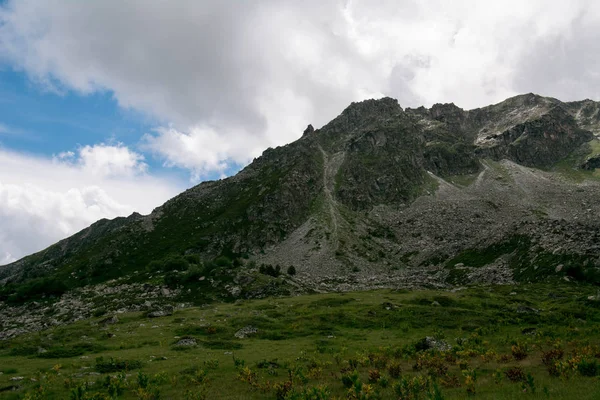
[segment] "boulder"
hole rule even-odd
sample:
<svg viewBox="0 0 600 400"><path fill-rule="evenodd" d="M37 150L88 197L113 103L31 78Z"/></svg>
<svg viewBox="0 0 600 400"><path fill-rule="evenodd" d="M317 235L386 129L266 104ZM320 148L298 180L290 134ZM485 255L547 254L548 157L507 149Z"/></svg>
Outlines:
<svg viewBox="0 0 600 400"><path fill-rule="evenodd" d="M256 327L250 326L246 326L237 331L234 335L237 338L242 339L255 334L258 333L258 329Z"/></svg>
<svg viewBox="0 0 600 400"><path fill-rule="evenodd" d="M172 315L174 310L172 306L167 306L160 309L152 310L147 313L147 317L151 318L155 318L168 316Z"/></svg>

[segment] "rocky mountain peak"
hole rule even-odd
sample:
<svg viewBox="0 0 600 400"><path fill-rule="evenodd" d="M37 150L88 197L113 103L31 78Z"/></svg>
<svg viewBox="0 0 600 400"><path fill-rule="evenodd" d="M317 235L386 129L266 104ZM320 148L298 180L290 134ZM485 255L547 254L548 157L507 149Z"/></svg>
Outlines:
<svg viewBox="0 0 600 400"><path fill-rule="evenodd" d="M23 295L20 285L38 289L57 281L72 289L113 279L141 279L148 264L184 258L211 260L223 256L244 260L247 270L225 269L204 278L209 292L230 290L218 285L239 281L235 274L253 271L252 262L296 267L301 288L319 287L354 288L349 280L364 286L414 283L443 285L474 281L508 282L563 277L570 268L588 268L572 272L581 278L600 266L598 255L600 206L589 200L600 196L599 166L600 142L591 132L600 132L600 110L596 101L565 102L528 93L484 108L465 110L451 103L403 110L395 99L387 98L352 103L340 115L317 131L309 124L300 140L269 150L232 178L199 184L157 208L151 215L103 220L41 252L0 268L0 285L5 284L4 296ZM545 265L535 264L543 258Z"/></svg>

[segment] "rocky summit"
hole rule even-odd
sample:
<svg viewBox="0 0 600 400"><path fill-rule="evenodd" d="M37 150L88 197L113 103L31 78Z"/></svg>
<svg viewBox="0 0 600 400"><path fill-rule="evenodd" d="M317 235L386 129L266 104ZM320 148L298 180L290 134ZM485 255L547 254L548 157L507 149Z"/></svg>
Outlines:
<svg viewBox="0 0 600 400"><path fill-rule="evenodd" d="M42 251L0 268L0 319L4 337L113 310L144 310L161 313L168 307L293 293L412 287L452 288L458 285L566 281L600 282L600 155L600 106L594 101L565 102L527 93L484 108L464 110L451 103L405 110L392 98L351 103L336 119L317 130L310 124L298 140L285 146L267 150L234 177L200 183L147 214L101 221ZM45 310L55 316L50 320L33 316Z"/></svg>

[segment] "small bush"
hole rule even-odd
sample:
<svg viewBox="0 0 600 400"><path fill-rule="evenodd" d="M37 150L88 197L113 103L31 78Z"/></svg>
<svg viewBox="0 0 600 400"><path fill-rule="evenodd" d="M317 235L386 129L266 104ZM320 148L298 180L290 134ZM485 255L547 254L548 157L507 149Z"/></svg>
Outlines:
<svg viewBox="0 0 600 400"><path fill-rule="evenodd" d="M142 362L138 360L122 360L110 358L106 360L102 357L96 358L96 363L95 368L97 372L102 373L108 373L125 371L142 368Z"/></svg>
<svg viewBox="0 0 600 400"><path fill-rule="evenodd" d="M542 352L542 362L546 367L548 371L551 376L560 376L560 371L557 365L557 362L562 359L564 355L564 351L561 349L554 349L547 352Z"/></svg>
<svg viewBox="0 0 600 400"><path fill-rule="evenodd" d="M388 372L391 377L395 379L399 378L401 374L401 368L400 364L396 362L393 362L389 364L388 368Z"/></svg>
<svg viewBox="0 0 600 400"><path fill-rule="evenodd" d="M281 274L281 267L278 265L275 267L269 264L263 264L259 267L259 271L261 274L268 275L274 277L279 277Z"/></svg>
<svg viewBox="0 0 600 400"><path fill-rule="evenodd" d="M525 382L526 380L526 376L522 368L517 366L518 367L515 367L509 368L504 371L504 375L512 382Z"/></svg>
<svg viewBox="0 0 600 400"><path fill-rule="evenodd" d="M579 373L583 376L590 377L594 377L598 375L598 364L597 360L593 359L589 359L583 358L577 365L577 369Z"/></svg>
<svg viewBox="0 0 600 400"><path fill-rule="evenodd" d="M199 255L195 254L187 254L189 255L185 255L184 259L190 264L197 265L201 264L201 260Z"/></svg>
<svg viewBox="0 0 600 400"><path fill-rule="evenodd" d="M527 357L528 353L527 347L524 345L518 344L511 346L511 353L515 360L519 361L523 360Z"/></svg>
<svg viewBox="0 0 600 400"><path fill-rule="evenodd" d="M6 369L1 369L0 372L4 373L2 374L10 375L18 373L18 370L15 368L4 368Z"/></svg>
<svg viewBox="0 0 600 400"><path fill-rule="evenodd" d="M17 346L10 349L10 353L8 353L12 356L27 356L34 355L38 353L38 348L34 346Z"/></svg>
<svg viewBox="0 0 600 400"><path fill-rule="evenodd" d="M380 371L375 369L376 370L369 370L368 377L369 382L372 383L376 383L381 377Z"/></svg>
<svg viewBox="0 0 600 400"><path fill-rule="evenodd" d="M165 261L164 266L164 270L167 271L185 271L189 268L189 264L185 259L180 257L175 257L177 258L172 258Z"/></svg>
<svg viewBox="0 0 600 400"><path fill-rule="evenodd" d="M296 268L292 265L293 266L289 266L287 270L287 274L291 276L294 276L296 273Z"/></svg>
<svg viewBox="0 0 600 400"><path fill-rule="evenodd" d="M226 256L221 256L217 258L214 261L215 264L220 267L224 267L229 268L233 266L233 263L231 259Z"/></svg>

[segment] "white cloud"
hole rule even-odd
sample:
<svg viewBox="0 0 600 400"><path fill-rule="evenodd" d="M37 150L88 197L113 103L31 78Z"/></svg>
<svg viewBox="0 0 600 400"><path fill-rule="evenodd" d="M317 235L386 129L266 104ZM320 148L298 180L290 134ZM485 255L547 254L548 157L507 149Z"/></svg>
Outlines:
<svg viewBox="0 0 600 400"><path fill-rule="evenodd" d="M79 148L77 155L72 151L61 152L54 158L55 162L64 163L78 167L90 174L107 177L132 177L140 174L144 174L148 169L148 165L144 162L144 156L131 150L120 142L115 145L107 145L102 143L93 146L87 145Z"/></svg>
<svg viewBox="0 0 600 400"><path fill-rule="evenodd" d="M387 95L398 98L404 107L450 101L467 108L489 104L521 92L535 91L565 99L600 97L600 53L592 51L600 38L600 6L590 1L509 0L504 2L425 0L421 1L311 0L300 2L273 0L245 2L215 0L170 2L141 0L126 1L9 0L0 13L0 58L25 71L36 81L59 90L70 89L83 93L109 90L122 107L138 109L164 122L163 127L143 139L146 146L165 160L165 164L189 168L196 178L210 170L222 171L226 162L246 162L264 148L289 142L299 136L308 122L321 126L352 101Z"/></svg>
<svg viewBox="0 0 600 400"><path fill-rule="evenodd" d="M92 161L86 158L95 146L87 146L79 150L79 158L72 163L68 163L26 155L0 149L0 263L10 261L41 249L88 226L99 219L130 215L134 210L145 214L179 192L183 187L167 180L146 175L130 175L131 169L116 169L124 173L119 176L113 174L115 160L121 160L121 156L108 158L108 163L99 162L103 157L90 156ZM103 145L99 145L100 154L113 154ZM76 154L63 153L64 158L74 158ZM97 173L91 168L96 165L102 173ZM123 151L126 147L118 146L119 151Z"/></svg>

